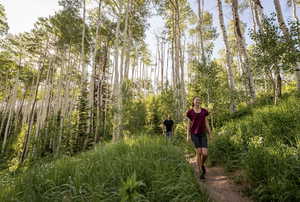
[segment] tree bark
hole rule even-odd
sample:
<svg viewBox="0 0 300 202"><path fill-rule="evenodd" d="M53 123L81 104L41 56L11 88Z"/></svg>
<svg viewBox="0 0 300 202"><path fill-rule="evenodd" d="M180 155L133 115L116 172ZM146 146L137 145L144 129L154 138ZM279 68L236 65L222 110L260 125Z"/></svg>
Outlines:
<svg viewBox="0 0 300 202"><path fill-rule="evenodd" d="M293 17L295 20L295 21L299 22L299 19L297 15L297 8L295 0L291 0L292 2L292 9Z"/></svg>
<svg viewBox="0 0 300 202"><path fill-rule="evenodd" d="M253 102L256 96L255 92L254 81L253 76L251 70L249 66L249 59L245 44L245 40L242 34L240 27L240 21L238 11L238 1L236 0L232 0L232 13L235 25L235 30L236 42L239 50L244 58L244 66L246 73L247 84L249 89L251 99Z"/></svg>
<svg viewBox="0 0 300 202"><path fill-rule="evenodd" d="M204 65L206 65L206 58L204 49L203 32L202 27L203 29L203 8L201 5L201 0L199 0L197 1L198 5L198 9L199 25L199 32L200 44L201 56L201 60ZM202 5L204 1L202 0Z"/></svg>
<svg viewBox="0 0 300 202"><path fill-rule="evenodd" d="M274 0L274 3L277 17L278 23L280 27L280 28L286 37L289 38L289 31L285 23L282 13L281 6L279 0Z"/></svg>
<svg viewBox="0 0 300 202"><path fill-rule="evenodd" d="M223 40L225 45L226 57L227 75L229 88L231 92L231 106L230 108L231 112L235 112L236 110L236 106L233 96L234 98L235 90L236 92L235 82L233 74L232 69L233 60L229 44L227 34L225 27L222 4L221 0L217 0L217 4L219 15L219 19L220 27L222 31Z"/></svg>
<svg viewBox="0 0 300 202"><path fill-rule="evenodd" d="M99 31L101 23L101 6L102 0L100 0L98 4L98 15L96 31L94 46L92 71L90 87L90 128L89 130L91 134L95 134L95 103L96 95L95 97L96 75L96 70L97 66L96 61L96 56L100 46L100 36Z"/></svg>

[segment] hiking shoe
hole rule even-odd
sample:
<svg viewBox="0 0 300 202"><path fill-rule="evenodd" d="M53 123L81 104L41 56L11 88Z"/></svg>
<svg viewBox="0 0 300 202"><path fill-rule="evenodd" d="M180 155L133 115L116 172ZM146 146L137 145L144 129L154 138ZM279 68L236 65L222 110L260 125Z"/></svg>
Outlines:
<svg viewBox="0 0 300 202"><path fill-rule="evenodd" d="M205 175L206 173L206 169L204 165L201 166L202 172L202 174Z"/></svg>

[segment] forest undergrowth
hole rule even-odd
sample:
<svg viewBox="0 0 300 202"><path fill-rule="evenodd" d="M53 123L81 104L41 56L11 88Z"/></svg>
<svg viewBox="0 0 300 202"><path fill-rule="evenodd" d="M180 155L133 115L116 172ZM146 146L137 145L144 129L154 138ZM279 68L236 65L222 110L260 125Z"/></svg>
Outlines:
<svg viewBox="0 0 300 202"><path fill-rule="evenodd" d="M241 175L236 177L235 181L239 183L246 183L250 185L247 191L256 201L300 201L300 126L299 122L300 116L300 103L299 96L292 94L288 94L276 105L269 105L266 101L251 107L245 107L240 110L235 118L228 121L216 132L216 136L210 146L210 162L213 166L217 164L224 166L227 171L233 171L242 170Z"/></svg>
<svg viewBox="0 0 300 202"><path fill-rule="evenodd" d="M24 172L14 176L11 174L2 174L0 186L0 201L94 201L179 201L209 201L208 195L200 189L191 166L186 162L183 150L176 146L167 142L164 138L150 137L140 137L133 139L129 139L115 143L109 143L105 145L99 145L93 150L78 155L73 157L65 157L49 163L45 163L36 164Z"/></svg>

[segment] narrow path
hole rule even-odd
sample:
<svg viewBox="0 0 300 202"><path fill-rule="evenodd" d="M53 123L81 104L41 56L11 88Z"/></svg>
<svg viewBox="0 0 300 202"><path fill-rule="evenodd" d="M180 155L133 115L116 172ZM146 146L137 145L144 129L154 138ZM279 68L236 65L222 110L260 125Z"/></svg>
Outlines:
<svg viewBox="0 0 300 202"><path fill-rule="evenodd" d="M252 202L252 200L251 200L245 196L243 196L241 190L241 186L234 184L224 173L224 169L220 167L209 167L208 169L207 167L206 179L204 180L199 180L199 183L207 190L212 199L216 202ZM196 161L194 158L189 160L190 163L194 166L197 177L199 179L199 175L198 170L196 165Z"/></svg>

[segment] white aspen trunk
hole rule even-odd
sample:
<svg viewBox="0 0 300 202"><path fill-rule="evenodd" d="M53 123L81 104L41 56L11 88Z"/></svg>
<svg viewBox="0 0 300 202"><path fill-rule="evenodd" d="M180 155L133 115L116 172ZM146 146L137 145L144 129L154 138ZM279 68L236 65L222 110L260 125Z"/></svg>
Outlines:
<svg viewBox="0 0 300 202"><path fill-rule="evenodd" d="M52 137L53 141L52 150L58 155L60 147L60 142L62 131L61 118L62 120L63 115L62 108L64 97L65 92L64 83L67 78L67 72L65 72L66 68L69 68L66 66L68 66L65 61L67 61L66 52L67 51L62 51L62 55L63 61L62 66L58 69L60 69L58 80L58 84L57 89L58 87L56 98L56 103L57 103L54 107L54 115L60 116L60 122L58 126L59 130L58 134L57 135L57 140L56 137Z"/></svg>
<svg viewBox="0 0 300 202"><path fill-rule="evenodd" d="M48 136L48 117L51 105L51 100L53 96L53 90L54 86L53 81L53 69L54 69L52 65L49 68L50 74L48 82L48 89L47 93L48 91L46 98L46 104L44 112L45 113L44 117L44 122L46 123L45 128L46 126L45 136L42 138L47 138Z"/></svg>
<svg viewBox="0 0 300 202"><path fill-rule="evenodd" d="M160 63L161 67L161 88L163 91L164 87L164 59L165 61L164 55L165 51L164 42L162 38L161 45L161 58L160 56L161 60L161 65Z"/></svg>
<svg viewBox="0 0 300 202"><path fill-rule="evenodd" d="M130 60L130 49L127 45L126 49L125 62L124 77L127 81L129 78L129 74Z"/></svg>
<svg viewBox="0 0 300 202"><path fill-rule="evenodd" d="M240 21L238 11L238 1L236 0L232 0L232 13L235 25L235 30L236 42L239 50L244 58L244 65L243 63L246 73L247 83L249 90L251 99L253 102L256 96L253 77L251 70L249 66L249 59L246 48L244 41L245 43L245 41L240 28Z"/></svg>
<svg viewBox="0 0 300 202"><path fill-rule="evenodd" d="M119 105L120 101L119 101L118 97L120 97L120 84L119 65L119 47L120 27L121 19L119 16L117 21L116 36L115 42L114 65L114 75L113 90L112 97L113 95L113 100L115 100L114 104L115 112L113 116L113 142L116 142L120 137L120 130L121 116L119 115L120 111Z"/></svg>
<svg viewBox="0 0 300 202"><path fill-rule="evenodd" d="M166 82L168 86L169 84L169 61L170 51L170 47L167 47L167 51L166 64Z"/></svg>
<svg viewBox="0 0 300 202"><path fill-rule="evenodd" d="M262 23L264 19L263 8L261 4L260 0L251 0L253 4L254 9L253 7L255 18L255 20L259 29L259 30L263 30L263 28Z"/></svg>
<svg viewBox="0 0 300 202"><path fill-rule="evenodd" d="M174 50L174 57L173 63L175 62L174 66L175 80L175 87L174 85L175 91L175 96L176 94L175 100L175 104L176 106L179 110L176 110L176 120L180 120L181 116L179 109L180 110L182 110L181 101L182 101L180 93L181 89L180 69L180 39L179 20L179 9L178 0L174 0L176 1L174 2L171 1L173 5L172 13L173 19L173 30Z"/></svg>
<svg viewBox="0 0 300 202"><path fill-rule="evenodd" d="M252 0L248 0L249 5L250 7L252 19L253 26L253 30L255 34L257 33L256 26L257 28L257 24L255 16L255 10L254 12L255 8L255 5L253 1Z"/></svg>
<svg viewBox="0 0 300 202"><path fill-rule="evenodd" d="M274 3L277 16L278 23L280 26L280 28L287 39L288 38L290 37L289 31L285 23L282 13L281 6L279 0L274 0ZM296 83L298 83L300 79L300 77L299 72L297 68L295 68L295 75ZM295 2L293 1L292 0L292 5L295 6ZM297 18L296 19L297 21Z"/></svg>
<svg viewBox="0 0 300 202"><path fill-rule="evenodd" d="M295 78L298 92L300 93L300 62L298 62L296 63L295 72ZM296 21L299 23L299 19L297 15L297 9L295 0L292 0L292 8L293 12L291 13L293 13L293 17L295 20ZM298 30L299 32L299 29Z"/></svg>
<svg viewBox="0 0 300 202"><path fill-rule="evenodd" d="M199 25L199 33L200 45L201 55L201 59L203 64L206 65L206 58L204 50L203 32L202 28L203 26L203 9L204 1L202 0L202 4L201 5L201 0L199 0L197 1L198 5L198 9Z"/></svg>
<svg viewBox="0 0 300 202"><path fill-rule="evenodd" d="M40 129L43 127L46 120L47 103L49 100L49 98L51 90L51 86L49 85L50 81L50 76L52 69L52 61L50 61L50 62L46 77L46 84L44 89L46 92L45 96L41 99L41 106L37 107L37 121L36 125L35 130L34 140L37 141L39 137L40 133ZM36 144L34 144L32 150L32 155L30 156L35 156L38 145Z"/></svg>
<svg viewBox="0 0 300 202"><path fill-rule="evenodd" d="M178 27L179 17L178 15L179 9L175 7L174 14L174 31L175 49L175 74L176 86L178 90L177 91L178 93L177 93L179 96L179 91L178 91L180 86L180 77L179 73L180 67L180 52L179 36L180 38L178 31ZM176 0L176 4L177 3L179 2Z"/></svg>
<svg viewBox="0 0 300 202"><path fill-rule="evenodd" d="M134 79L137 80L138 79L138 75L139 61L140 61L139 56L137 56L136 61L136 65L134 69Z"/></svg>
<svg viewBox="0 0 300 202"><path fill-rule="evenodd" d="M95 133L95 119L94 115L95 99L95 89L96 67L97 69L96 59L97 51L99 50L100 44L100 36L99 31L101 23L101 6L102 0L100 0L98 4L98 16L97 23L96 34L94 44L93 61L91 78L90 87L90 96L89 100L90 110L90 127L89 131L93 134Z"/></svg>
<svg viewBox="0 0 300 202"><path fill-rule="evenodd" d="M182 115L183 113L184 108L186 105L186 99L185 84L184 80L185 74L184 68L185 60L185 54L184 56L185 50L185 41L184 39L183 48L180 44L180 51L181 65L180 63L181 71L181 106L180 111ZM182 119L181 117L180 121ZM181 45L181 42L180 43Z"/></svg>
<svg viewBox="0 0 300 202"><path fill-rule="evenodd" d="M18 87L17 83L19 79L19 75L20 71L17 72L16 82L13 89L11 99L10 98L7 103L8 108L7 108L9 112L8 116L8 120L7 120L5 129L3 142L2 145L1 153L4 153L7 141L7 139L9 134L10 122L12 114L14 110L17 98L17 91ZM2 131L2 129L4 126L6 118L6 111L5 109L3 118L1 122L1 127L0 134ZM19 66L21 66L22 62L22 53L21 51L18 63ZM10 99L11 100L11 104L10 101ZM18 118L17 116L16 118Z"/></svg>
<svg viewBox="0 0 300 202"><path fill-rule="evenodd" d="M123 46L121 50L120 65L120 72L119 70L120 78L120 83L122 89L123 77L124 79L124 71L123 73L124 67L125 52L125 48Z"/></svg>
<svg viewBox="0 0 300 202"><path fill-rule="evenodd" d="M138 59L138 49L136 45L135 50L134 57L134 61L132 67L132 71L131 75L133 76L131 76L132 78L130 79L134 80L135 68L136 70Z"/></svg>
<svg viewBox="0 0 300 202"><path fill-rule="evenodd" d="M295 20L295 21L299 22L299 19L297 15L297 8L295 0L291 0L292 2L292 11L293 17Z"/></svg>
<svg viewBox="0 0 300 202"><path fill-rule="evenodd" d="M7 140L9 133L8 135L11 120L14 107L15 107L16 97L16 91L13 95L12 101L12 105L11 105L9 110L8 121L7 119L5 130L4 137L2 145L1 153L4 153Z"/></svg>
<svg viewBox="0 0 300 202"><path fill-rule="evenodd" d="M281 6L279 0L274 0L274 4L276 12L278 23L280 27L280 28L286 37L289 38L289 31L285 23L282 13Z"/></svg>
<svg viewBox="0 0 300 202"><path fill-rule="evenodd" d="M71 74L70 69L70 65L71 64L67 63L67 67L63 69L66 69L64 78L65 82L64 87L61 89L63 90L62 98L60 101L60 127L57 145L56 146L56 154L58 155L60 151L63 134L64 128L64 121L66 116L67 118L68 114L68 110L67 108L69 104L71 87L70 86L70 76ZM67 61L70 61L70 58L68 58ZM70 49L69 51L71 51Z"/></svg>
<svg viewBox="0 0 300 202"><path fill-rule="evenodd" d="M36 84L33 101L30 112L29 116L28 129L25 135L23 146L23 149L20 160L21 160L21 163L23 163L26 157L28 151L28 147L30 136L30 135L32 128L34 120L33 121L34 111L36 106L38 90L40 85L40 77L42 73L42 65L41 65L38 71L38 75L37 79Z"/></svg>
<svg viewBox="0 0 300 202"><path fill-rule="evenodd" d="M156 45L155 63L154 71L153 80L155 87L157 85L156 78L156 74L159 64L159 58L158 60L159 55L159 51L158 42Z"/></svg>
<svg viewBox="0 0 300 202"><path fill-rule="evenodd" d="M227 30L226 32L225 26L223 12L222 4L221 0L217 0L217 6L219 15L219 19L220 27L222 31L222 35L225 46L226 56L226 65L228 82L229 88L232 94L231 93L231 97L234 96L235 90L236 92L235 82L232 69L233 60L229 44L227 34ZM236 110L236 106L234 100L235 99L231 99L231 106L230 108L231 112L235 112Z"/></svg>
<svg viewBox="0 0 300 202"><path fill-rule="evenodd" d="M159 72L161 61L161 50L159 36L156 36L157 44L157 57L156 64L157 62L156 68L158 73L157 73L159 76ZM155 80L155 82L157 85L157 87L159 83L158 82L159 78L158 80L157 75L155 75L156 82Z"/></svg>
<svg viewBox="0 0 300 202"><path fill-rule="evenodd" d="M141 81L142 77L142 71L144 63L143 59L141 57L139 68L139 73L138 80ZM156 75L155 76L157 79Z"/></svg>
<svg viewBox="0 0 300 202"><path fill-rule="evenodd" d="M171 63L172 67L171 65L172 69L172 86L174 90L176 87L176 81L175 68L175 64L174 60L175 62L175 59L174 48L175 50L174 45L174 39L172 39L171 44L172 42L171 53L171 59L172 57Z"/></svg>
<svg viewBox="0 0 300 202"><path fill-rule="evenodd" d="M49 38L48 36L46 43L46 45L43 50L43 55L40 56L40 60L43 60L39 63L38 68L38 74L37 76L35 88L33 96L33 102L31 107L30 110L28 118L28 128L25 135L23 144L23 148L20 159L20 161L21 165L24 161L26 157L28 150L28 145L30 141L30 135L32 128L34 120L34 111L36 107L38 91L39 91L40 82L40 78L42 74L44 69L43 67L48 53L49 43Z"/></svg>
<svg viewBox="0 0 300 202"><path fill-rule="evenodd" d="M83 84L86 80L87 76L86 74L87 74L85 66L84 58L85 52L85 45L84 47L85 41L85 35L86 29L85 29L86 13L86 0L82 0L83 4L83 26L82 33L81 50L81 58L82 78L83 82L82 82Z"/></svg>
<svg viewBox="0 0 300 202"><path fill-rule="evenodd" d="M134 64L132 66L132 71L131 76L132 74L131 79L134 80L135 79L134 74L135 76L135 71L137 64L137 55L134 59Z"/></svg>
<svg viewBox="0 0 300 202"><path fill-rule="evenodd" d="M8 115L7 114L9 113L10 107L10 99L8 99L4 110L3 111L1 115L2 115L2 117L0 129L0 134L2 134L2 131L4 127L5 123L6 120Z"/></svg>

